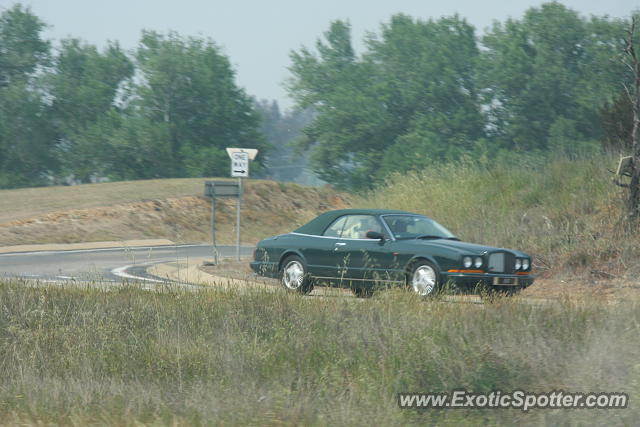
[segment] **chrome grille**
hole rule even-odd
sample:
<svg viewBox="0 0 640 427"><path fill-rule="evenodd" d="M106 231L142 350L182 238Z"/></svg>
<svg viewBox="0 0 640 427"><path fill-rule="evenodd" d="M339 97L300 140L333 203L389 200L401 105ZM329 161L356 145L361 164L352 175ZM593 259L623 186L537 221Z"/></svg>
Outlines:
<svg viewBox="0 0 640 427"><path fill-rule="evenodd" d="M489 254L488 271L491 273L505 273L510 274L514 273L515 269L515 257L513 254L506 252L497 252Z"/></svg>
<svg viewBox="0 0 640 427"><path fill-rule="evenodd" d="M488 271L492 273L503 273L504 271L505 253L493 253L489 255Z"/></svg>

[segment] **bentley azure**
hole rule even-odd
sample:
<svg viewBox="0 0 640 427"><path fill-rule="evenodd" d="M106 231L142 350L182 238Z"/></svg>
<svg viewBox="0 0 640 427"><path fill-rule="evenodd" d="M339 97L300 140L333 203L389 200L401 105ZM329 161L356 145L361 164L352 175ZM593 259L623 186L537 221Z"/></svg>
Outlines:
<svg viewBox="0 0 640 427"><path fill-rule="evenodd" d="M531 256L519 251L463 242L444 227L429 217L404 211L371 209L346 209L326 212L292 232L267 238L257 244L251 267L257 275L278 278L286 289L308 294L317 283L350 288L359 296L369 295L376 286L406 286L422 297L431 295L450 282L461 288L475 288L480 285L486 289L519 290L533 283Z"/></svg>

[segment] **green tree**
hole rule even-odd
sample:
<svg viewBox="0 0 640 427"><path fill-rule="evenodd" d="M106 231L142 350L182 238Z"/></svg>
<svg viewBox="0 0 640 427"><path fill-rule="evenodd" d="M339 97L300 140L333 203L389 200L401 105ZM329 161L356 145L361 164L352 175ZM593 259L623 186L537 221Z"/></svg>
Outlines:
<svg viewBox="0 0 640 427"><path fill-rule="evenodd" d="M306 128L304 142L307 147L312 147L312 165L320 177L326 181L342 187L366 185L357 181L368 179L372 168L372 146L378 143L376 136L382 131L385 110L376 103L370 103L369 92L372 85L367 80L366 64L357 59L351 43L350 26L343 21L335 21L325 35L326 42L318 41L316 45L317 54L305 48L293 53L291 70L294 77L290 83L290 92L297 102L300 109L314 108L318 114L314 121ZM374 120L377 116L382 120Z"/></svg>
<svg viewBox="0 0 640 427"><path fill-rule="evenodd" d="M97 160L93 170L100 176L106 176L113 180L154 179L168 176L166 168L171 167L173 161L169 139L168 127L162 123L156 123L141 115L131 115L126 112L119 112L112 110L86 129L83 135L85 143L77 146L75 156L84 155L87 159L94 155ZM87 151L83 153L78 151L86 147Z"/></svg>
<svg viewBox="0 0 640 427"><path fill-rule="evenodd" d="M107 136L113 130L104 126L108 123L114 123L113 118L104 120L105 116L117 111L118 92L133 75L134 71L133 63L116 43L110 43L101 53L92 45L86 44L77 39L68 39L62 41L51 72L47 77L48 91L52 99L50 113L57 132L58 151L65 173L73 175L76 180L87 183L93 177L103 176L108 171L103 157L104 149L92 133L97 127Z"/></svg>
<svg viewBox="0 0 640 427"><path fill-rule="evenodd" d="M43 97L43 91L37 75L48 62L50 45L40 36L46 25L28 10L19 4L4 11L0 16L0 188L45 184L48 178L57 168L55 158L52 154L53 140Z"/></svg>
<svg viewBox="0 0 640 427"><path fill-rule="evenodd" d="M0 16L0 87L6 87L15 82L20 83L30 76L39 67L47 62L50 50L50 44L41 38L41 34L46 25L27 8L17 4L3 12Z"/></svg>
<svg viewBox="0 0 640 427"><path fill-rule="evenodd" d="M490 107L489 116L491 135L503 148L521 150L551 149L552 128L557 143L560 126L574 138L573 144L600 139L602 132L598 119L600 107L619 92L616 82L622 68L611 61L621 45L622 22L601 18L584 19L575 12L558 3L554 2L528 9L521 21L510 19L503 23L495 23L491 31L483 37L482 42L485 48L482 55L480 74L485 97L485 104ZM574 129L568 130L568 122Z"/></svg>
<svg viewBox="0 0 640 427"><path fill-rule="evenodd" d="M135 87L136 96L130 107L130 115L137 117L144 117L148 122L160 124L166 131L166 139L161 142L169 145L172 158L171 164L159 165L164 176L221 176L229 174L228 159L224 147L240 147L265 149L266 145L258 131L259 117L253 108L252 101L234 82L235 75L228 59L211 40L182 37L175 33L165 35L145 30L136 55L136 60L142 82Z"/></svg>
<svg viewBox="0 0 640 427"><path fill-rule="evenodd" d="M367 40L367 52L358 58L352 48L349 23L335 21L325 35L325 40L316 42L316 53L304 48L292 54L290 91L300 107L313 107L319 112L313 123L305 129L307 144L315 143L312 158L315 169L321 178L340 187L366 188L392 171L425 165L416 158L425 158L426 162L457 156L483 135L483 121L474 78L474 61L478 54L473 28L457 16L426 21L416 20L404 15L396 15L382 27L380 36L370 35Z"/></svg>
<svg viewBox="0 0 640 427"><path fill-rule="evenodd" d="M382 174L427 166L430 162L455 159L472 150L475 141L483 137L484 122L475 79L476 60L479 53L476 43L474 29L458 16L445 17L435 21L415 21L408 17L400 15L391 19L391 24L384 26L380 40L371 39L369 60L382 66L376 66L378 85L387 96L390 115L396 120L394 144L386 150L383 162ZM390 167L392 156L396 158L396 167Z"/></svg>

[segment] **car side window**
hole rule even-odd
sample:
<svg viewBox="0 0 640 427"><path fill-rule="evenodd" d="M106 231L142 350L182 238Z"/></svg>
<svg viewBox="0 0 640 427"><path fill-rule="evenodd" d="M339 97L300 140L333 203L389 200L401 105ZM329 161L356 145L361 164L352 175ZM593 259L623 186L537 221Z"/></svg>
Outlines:
<svg viewBox="0 0 640 427"><path fill-rule="evenodd" d="M341 237L347 217L343 216L336 220L327 228L323 234L323 236L330 237Z"/></svg>
<svg viewBox="0 0 640 427"><path fill-rule="evenodd" d="M366 215L348 215L341 238L366 239L366 233L369 231L374 231L380 233L384 233L381 225L374 216Z"/></svg>

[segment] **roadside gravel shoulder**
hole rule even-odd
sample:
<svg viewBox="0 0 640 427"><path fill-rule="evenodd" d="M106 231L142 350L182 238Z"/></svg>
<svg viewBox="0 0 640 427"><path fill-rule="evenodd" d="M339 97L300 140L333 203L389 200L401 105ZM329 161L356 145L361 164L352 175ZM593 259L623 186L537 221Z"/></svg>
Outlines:
<svg viewBox="0 0 640 427"><path fill-rule="evenodd" d="M268 288L273 289L277 282L255 277L249 272L243 273L241 270L243 263L227 263L223 261L220 265L232 267L222 269L218 266L214 266L221 270L202 266L209 258L192 258L182 260L152 265L147 269L147 273L160 278L175 281L210 286L230 288L243 289L250 287L255 288ZM229 269L235 274L229 274ZM248 264L248 260L244 262Z"/></svg>
<svg viewBox="0 0 640 427"><path fill-rule="evenodd" d="M218 265L206 265L207 258L194 258L186 260L153 265L146 272L158 277L175 281L204 285L238 289L257 288L267 288L272 290L280 287L278 280L255 276L249 267L249 259L245 259L239 262L231 259L222 259ZM603 300L614 304L621 301L640 298L640 286L638 282L620 279L606 280L591 280L582 278L573 280L547 279L540 279L532 286L521 293L519 297L532 304L544 304L554 301L584 301ZM329 288L317 286L311 295L352 296L351 291L347 289ZM476 295L453 295L446 298L458 302L479 302L483 299Z"/></svg>
<svg viewBox="0 0 640 427"><path fill-rule="evenodd" d="M281 290L279 280L255 276L249 266L249 259L238 261L223 258L217 265L205 265L209 258L192 258L190 259L152 265L147 269L147 273L159 278L166 279L174 281L228 289L242 290L251 289L263 289L269 291ZM321 297L353 297L351 290L317 286L310 295Z"/></svg>

